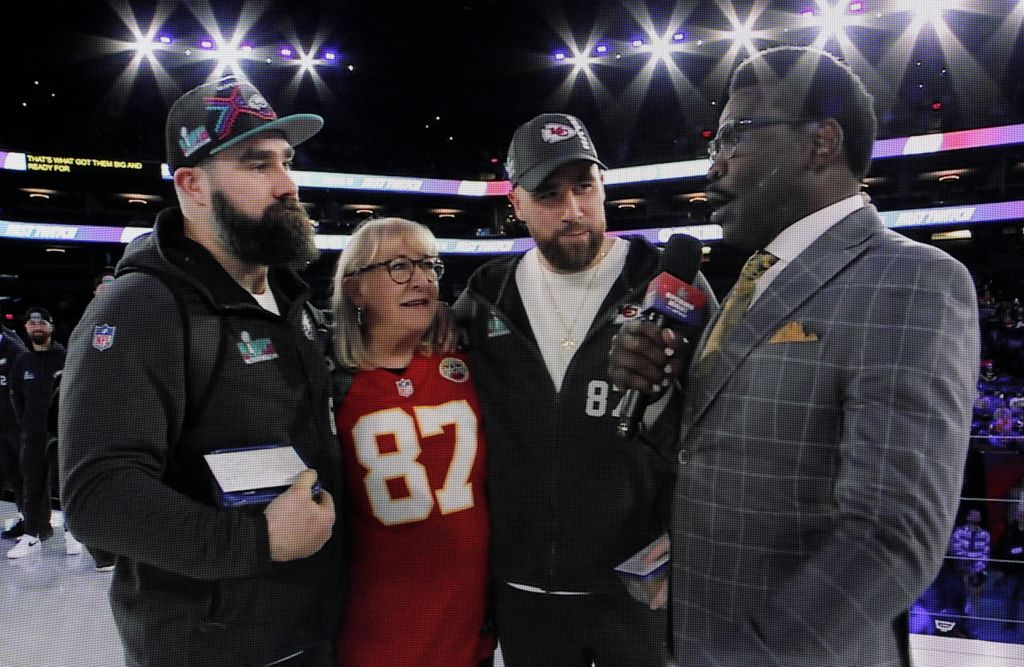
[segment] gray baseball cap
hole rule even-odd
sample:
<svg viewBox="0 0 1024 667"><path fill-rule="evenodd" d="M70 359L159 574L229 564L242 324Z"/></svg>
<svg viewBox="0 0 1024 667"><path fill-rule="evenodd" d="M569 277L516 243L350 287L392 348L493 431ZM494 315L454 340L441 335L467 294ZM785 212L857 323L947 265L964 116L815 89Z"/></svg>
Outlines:
<svg viewBox="0 0 1024 667"><path fill-rule="evenodd" d="M548 113L542 114L519 126L513 136L505 165L506 171L513 186L519 186L530 192L535 191L548 176L559 167L569 162L580 160L590 161L607 170L606 165L599 159L588 131L579 119L569 114Z"/></svg>

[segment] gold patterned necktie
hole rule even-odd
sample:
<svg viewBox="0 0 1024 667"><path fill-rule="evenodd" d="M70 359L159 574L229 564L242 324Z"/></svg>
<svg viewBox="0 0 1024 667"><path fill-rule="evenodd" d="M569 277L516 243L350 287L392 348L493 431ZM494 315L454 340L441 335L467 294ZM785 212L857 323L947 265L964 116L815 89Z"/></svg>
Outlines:
<svg viewBox="0 0 1024 667"><path fill-rule="evenodd" d="M758 251L747 260L741 271L739 278L722 305L721 311L715 324L707 339L698 363L697 375L703 377L708 376L730 332L749 308L755 289L756 280L778 261L777 257L765 251Z"/></svg>

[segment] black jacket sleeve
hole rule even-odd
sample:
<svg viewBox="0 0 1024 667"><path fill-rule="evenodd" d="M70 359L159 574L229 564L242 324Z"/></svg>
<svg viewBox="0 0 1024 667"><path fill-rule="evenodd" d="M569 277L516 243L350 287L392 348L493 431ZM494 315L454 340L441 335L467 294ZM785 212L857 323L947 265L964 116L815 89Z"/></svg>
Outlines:
<svg viewBox="0 0 1024 667"><path fill-rule="evenodd" d="M30 353L26 350L21 352L14 360L10 373L9 390L9 396L16 421L19 427L23 425L25 405L24 394L24 385L25 355Z"/></svg>
<svg viewBox="0 0 1024 667"><path fill-rule="evenodd" d="M253 575L270 567L269 543L264 515L218 508L199 503L165 484L162 478L180 436L186 402L183 324L173 296L158 279L140 273L120 277L108 291L92 301L72 335L61 388L59 420L61 491L70 528L84 543L185 576L209 580ZM114 326L113 344L102 350L92 344L96 325Z"/></svg>

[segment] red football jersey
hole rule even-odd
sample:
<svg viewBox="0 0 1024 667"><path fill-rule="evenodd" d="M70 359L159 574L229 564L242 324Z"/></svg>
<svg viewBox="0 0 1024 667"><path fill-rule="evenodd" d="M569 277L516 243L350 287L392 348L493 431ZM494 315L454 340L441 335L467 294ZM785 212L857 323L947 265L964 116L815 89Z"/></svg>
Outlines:
<svg viewBox="0 0 1024 667"><path fill-rule="evenodd" d="M343 452L345 495L344 513L350 532L350 586L338 648L338 664L344 667L474 667L494 651L494 637L483 632L488 580L489 519L485 496L486 448L480 409L464 355L456 354L416 356L402 375L383 369L358 372L335 417Z"/></svg>

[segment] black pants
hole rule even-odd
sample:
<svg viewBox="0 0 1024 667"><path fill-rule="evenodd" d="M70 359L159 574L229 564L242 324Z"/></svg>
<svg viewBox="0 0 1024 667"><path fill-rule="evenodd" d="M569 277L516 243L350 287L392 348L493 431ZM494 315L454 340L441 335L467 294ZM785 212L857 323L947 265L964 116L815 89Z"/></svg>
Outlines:
<svg viewBox="0 0 1024 667"><path fill-rule="evenodd" d="M20 433L16 430L0 432L0 490L9 489L13 496L16 505L20 511L23 504L23 480L20 465L20 454L21 442Z"/></svg>
<svg viewBox="0 0 1024 667"><path fill-rule="evenodd" d="M1004 606L1004 612L1005 622L1013 623L1016 628L1019 622L1024 621L1020 608L1020 604L1024 590L1024 564L1006 564L1004 578L1001 584L1007 586L1007 591Z"/></svg>
<svg viewBox="0 0 1024 667"><path fill-rule="evenodd" d="M51 489L53 480L56 476L56 464L49 459L56 457L55 448L50 448L52 454L48 453L47 436L23 432L20 459L21 471L23 478L23 501L22 512L24 516L26 534L46 539L53 533L50 523L50 514L52 507Z"/></svg>
<svg viewBox="0 0 1024 667"><path fill-rule="evenodd" d="M592 663L599 667L662 667L666 662L667 613L663 610L653 611L632 599L625 590L581 596L569 596L527 592L499 583L496 598L496 627L503 657L507 667L590 667Z"/></svg>

